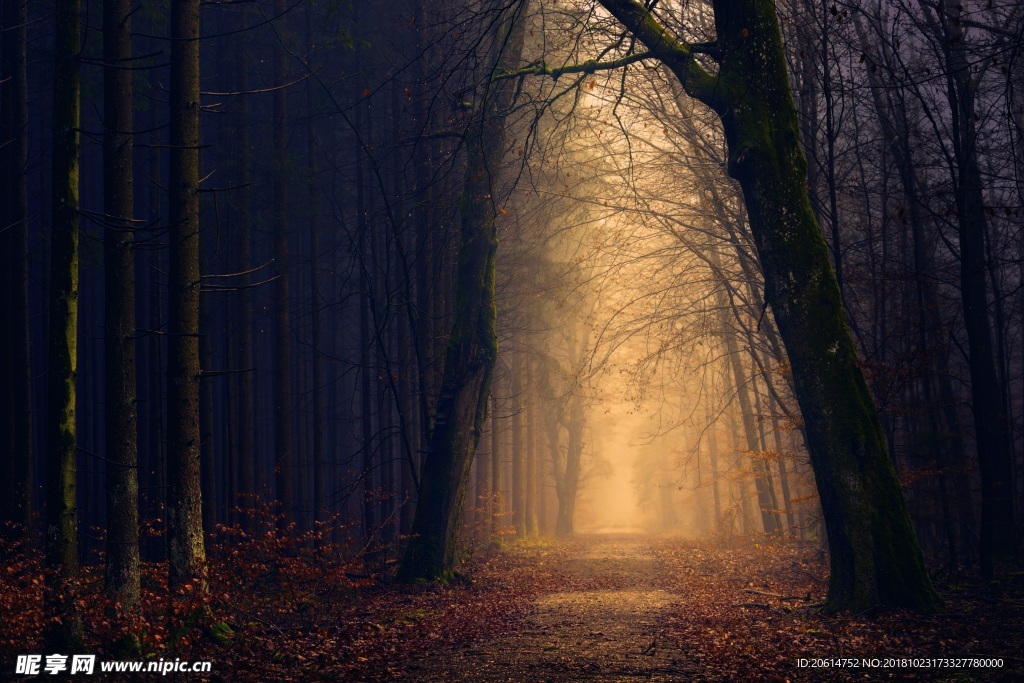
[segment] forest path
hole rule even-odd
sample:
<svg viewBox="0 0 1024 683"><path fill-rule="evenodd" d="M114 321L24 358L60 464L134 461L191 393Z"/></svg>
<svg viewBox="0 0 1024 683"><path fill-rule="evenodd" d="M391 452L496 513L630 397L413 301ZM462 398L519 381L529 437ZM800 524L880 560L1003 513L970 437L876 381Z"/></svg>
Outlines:
<svg viewBox="0 0 1024 683"><path fill-rule="evenodd" d="M689 680L693 675L678 667L679 654L657 641L656 635L670 609L680 601L680 594L671 592L664 580L666 570L652 552L649 539L642 536L601 534L582 537L571 542L566 552L553 556L551 570L565 590L540 595L520 631L452 652L436 653L407 665L407 680L485 682L508 681L666 681Z"/></svg>

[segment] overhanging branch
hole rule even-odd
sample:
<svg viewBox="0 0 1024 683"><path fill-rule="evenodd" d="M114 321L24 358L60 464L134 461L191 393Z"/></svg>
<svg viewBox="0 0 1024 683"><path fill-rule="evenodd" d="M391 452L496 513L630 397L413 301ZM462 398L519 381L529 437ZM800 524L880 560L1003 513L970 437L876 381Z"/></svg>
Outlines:
<svg viewBox="0 0 1024 683"><path fill-rule="evenodd" d="M575 64L552 68L543 64L531 66L498 75L499 79L538 75L548 76L555 79L565 74L591 74L601 71L615 70L643 60L656 58L650 51L638 53L633 53L617 59L605 62L600 62L596 60L588 60L580 64Z"/></svg>
<svg viewBox="0 0 1024 683"><path fill-rule="evenodd" d="M658 20L649 8L633 0L599 0L600 4L625 26L638 39L648 48L649 54L665 63L680 80L687 94L714 108L720 103L715 100L721 95L717 91L717 77L706 70L694 59L694 54L699 51L715 56L704 46L699 50L673 36Z"/></svg>

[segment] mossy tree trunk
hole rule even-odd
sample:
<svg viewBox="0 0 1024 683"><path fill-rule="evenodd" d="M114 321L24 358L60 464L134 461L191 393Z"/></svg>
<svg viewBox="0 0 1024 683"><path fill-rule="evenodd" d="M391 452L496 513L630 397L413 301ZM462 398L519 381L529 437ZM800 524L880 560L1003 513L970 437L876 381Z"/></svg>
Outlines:
<svg viewBox="0 0 1024 683"><path fill-rule="evenodd" d="M46 652L80 652L83 633L77 606L76 586L78 575L77 540L76 457L77 453L76 394L79 273L79 181L80 61L80 0L59 0L56 5L55 58L53 114L52 209L47 389L48 407L46 422L46 521L44 610L49 621L44 634Z"/></svg>
<svg viewBox="0 0 1024 683"><path fill-rule="evenodd" d="M465 138L467 161L464 184L460 200L461 232L456 270L454 320L445 355L444 372L422 473L420 494L412 528L413 534L398 571L400 580L448 580L454 573L458 537L472 460L486 418L491 379L497 358L496 307L494 296L495 258L497 247L495 184L504 155L506 114L514 95L514 83L509 79L492 80L493 74L505 71L520 58L524 33L518 3L514 4L497 30L493 46L495 55L474 124Z"/></svg>
<svg viewBox="0 0 1024 683"><path fill-rule="evenodd" d="M167 436L169 584L173 590L189 585L205 591L205 551L203 534L200 477L200 440L199 407L200 385L199 335L200 256L199 243L199 44L200 0L176 0L171 9L170 151L169 203L170 208L168 302Z"/></svg>
<svg viewBox="0 0 1024 683"><path fill-rule="evenodd" d="M930 610L939 608L941 600L931 585L875 408L858 361L826 245L807 198L806 171L776 11L770 0L717 0L713 3L717 37L715 44L701 48L718 63L718 74L711 75L694 59L694 49L671 35L646 8L632 0L599 1L674 72L689 95L707 104L721 119L729 149L728 172L741 186L764 274L766 300L771 306L792 367L796 394L806 425L807 441L829 537L831 572L828 606L833 609L862 609L881 604Z"/></svg>
<svg viewBox="0 0 1024 683"><path fill-rule="evenodd" d="M132 72L129 68L131 56L131 0L109 0L103 4L104 74L104 209L106 225L104 234L106 403L107 465L107 560L105 587L108 594L126 610L134 610L139 606L140 588L138 512L135 292L133 200Z"/></svg>

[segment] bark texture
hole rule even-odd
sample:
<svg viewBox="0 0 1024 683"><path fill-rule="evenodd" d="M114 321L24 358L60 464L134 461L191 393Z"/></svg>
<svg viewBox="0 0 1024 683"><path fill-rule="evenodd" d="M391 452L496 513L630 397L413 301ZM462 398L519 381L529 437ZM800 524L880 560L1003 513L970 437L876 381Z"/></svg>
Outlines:
<svg viewBox="0 0 1024 683"><path fill-rule="evenodd" d="M195 588L203 588L205 583L205 551L203 534L200 477L200 444L199 403L200 385L199 335L200 256L199 243L199 41L200 0L180 0L171 4L170 142L169 215L169 290L167 398L168 522L169 576L171 588L181 588L190 583Z"/></svg>
<svg viewBox="0 0 1024 683"><path fill-rule="evenodd" d="M489 80L477 116L477 121L466 137L467 159L465 181L460 202L461 232L456 273L454 321L445 356L444 372L422 475L421 490L412 529L413 534L399 569L400 580L446 580L452 577L456 563L457 540L472 460L486 416L492 372L497 358L496 309L494 294L495 262L497 243L495 192L494 182L503 159L505 143L505 118L513 93L513 85L507 80ZM524 33L516 11L511 11L496 37L494 71L501 72L519 59Z"/></svg>
<svg viewBox="0 0 1024 683"><path fill-rule="evenodd" d="M44 607L47 617L53 619L44 633L45 646L48 652L81 651L82 628L76 605L78 571L76 478L77 474L76 386L79 279L79 207L80 35L80 0L60 0L56 6L52 182L51 272L49 299L48 382L48 408L46 422L46 581L44 593Z"/></svg>
<svg viewBox="0 0 1024 683"><path fill-rule="evenodd" d="M136 361L133 170L132 71L127 68L131 58L131 0L109 0L103 4L104 70L104 207L106 218L104 239L105 279L106 430L107 436L107 560L105 587L109 595L129 611L138 607L140 588L138 514Z"/></svg>

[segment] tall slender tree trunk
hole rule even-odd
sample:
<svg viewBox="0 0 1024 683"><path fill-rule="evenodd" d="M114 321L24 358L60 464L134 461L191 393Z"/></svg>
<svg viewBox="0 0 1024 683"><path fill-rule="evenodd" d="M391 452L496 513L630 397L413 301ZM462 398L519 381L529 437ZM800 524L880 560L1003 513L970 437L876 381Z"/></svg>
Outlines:
<svg viewBox="0 0 1024 683"><path fill-rule="evenodd" d="M276 494L281 506L277 527L284 530L295 518L294 475L295 471L294 450L294 416L292 403L291 334L289 280L288 168L286 155L288 135L287 118L287 90L283 86L286 79L286 53L283 45L276 45L274 51L274 76L277 87L273 94L273 136L275 168L273 178L274 257L276 277L274 283L274 332L275 350L273 368L274 377L275 475ZM276 0L277 16L284 16L287 3L283 0ZM282 31L278 40L285 39Z"/></svg>
<svg viewBox="0 0 1024 683"><path fill-rule="evenodd" d="M525 432L525 495L524 499L525 511L524 529L527 536L536 536L539 531L537 498L538 476L536 441L536 419L533 390L533 364L527 355L525 360L525 380L523 386L521 404L524 410Z"/></svg>
<svg viewBox="0 0 1024 683"><path fill-rule="evenodd" d="M491 467L490 465L491 479L489 494L490 499L488 508L490 519L491 532L492 536L496 536L500 530L502 511L503 465L501 455L501 426L498 414L498 394L499 382L495 381L492 387L491 398L490 433L491 440L490 449Z"/></svg>
<svg viewBox="0 0 1024 683"><path fill-rule="evenodd" d="M1009 414L1004 389L996 371L992 342L986 275L985 236L988 229L983 184L977 157L977 134L975 122L975 98L978 85L966 56L961 18L962 6L943 6L938 10L944 33L940 36L945 54L948 97L952 119L954 156L956 164L954 186L960 253L960 284L968 343L972 401L982 493L982 503L979 554L982 576L992 578L995 560L1015 556L1017 539L1015 526L1013 461Z"/></svg>
<svg viewBox="0 0 1024 683"><path fill-rule="evenodd" d="M758 427L751 400L753 377L747 382L735 334L729 327L726 315L728 304L724 293L720 287L716 294L723 338L725 342L740 410L747 453L756 492L763 530L768 534L775 534L781 532L781 523L774 494L769 481L764 461L758 454ZM718 269L718 255L712 249L709 260Z"/></svg>
<svg viewBox="0 0 1024 683"><path fill-rule="evenodd" d="M490 532L489 500L490 494L489 488L491 475L490 470L491 459L489 450L482 450L478 449L475 454L475 479L474 483L475 491L474 503L476 510L474 517L481 539L485 539ZM486 437L490 430L491 421L485 420L482 440L486 441Z"/></svg>
<svg viewBox="0 0 1024 683"><path fill-rule="evenodd" d="M200 472L199 394L200 390L199 329L200 262L199 237L199 127L200 97L199 48L200 0L179 0L171 6L171 34L169 227L167 421L169 586L177 590L189 584L196 590L206 591Z"/></svg>
<svg viewBox="0 0 1024 683"><path fill-rule="evenodd" d="M940 406L946 430L950 437L947 443L939 443L937 450L939 456L941 487L945 489L947 476L952 478L956 501L960 542L966 549L973 545L974 512L971 493L962 467L957 466L957 461L966 458L948 362L948 351L936 340L944 335L939 314L939 295L932 280L926 275L931 267L930 245L925 233L925 216L927 209L921 199L929 194L927 185L917 172L910 150L906 110L883 101L884 83L874 69L867 70L875 111L888 138L895 141L891 148L908 206L910 233L913 243L914 278L919 319L919 343L923 354L935 358L934 375L938 385L939 401L937 406L930 398L924 399L933 422ZM890 63L891 58L883 49L882 54L876 54L863 24L858 19L856 27L862 50L873 58L873 62ZM955 537L950 537L951 567L957 567L954 547Z"/></svg>
<svg viewBox="0 0 1024 683"><path fill-rule="evenodd" d="M104 241L105 302L106 412L107 561L105 586L107 593L127 611L134 611L139 606L140 580L138 515L136 361L135 297L132 72L129 67L132 54L131 39L131 0L111 0L103 4L104 72L104 211L106 218Z"/></svg>
<svg viewBox="0 0 1024 683"><path fill-rule="evenodd" d="M783 507L786 517L786 526L789 537L792 537L794 529L796 523L792 503L792 498L787 467L786 458L783 447L778 412L774 401L769 400L772 432L776 459L779 471L780 486L783 499Z"/></svg>
<svg viewBox="0 0 1024 683"><path fill-rule="evenodd" d="M324 494L326 466L324 448L325 393L323 383L322 359L323 355L320 311L322 300L319 257L320 245L317 148L318 143L315 125L311 119L307 133L307 160L310 175L309 186L309 218L310 264L312 371L312 445L313 529L319 534L320 526L325 520ZM306 104L309 115L313 116L315 109L314 83L312 79L306 79ZM311 11L307 15L307 46L312 44Z"/></svg>
<svg viewBox="0 0 1024 683"><path fill-rule="evenodd" d="M147 345L150 364L148 376L150 382L147 397L148 409L146 413L150 420L150 428L146 444L148 483L149 492L146 516L149 520L166 519L167 486L165 423L166 416L165 363L164 348L161 335L150 334ZM151 149L149 150L147 167L149 183L148 191L149 217L152 232L147 236L154 240L164 224L161 212L163 193L161 155L159 151L162 141L159 132L157 109L153 107L150 112L149 120ZM161 292L160 273L167 270L162 264L161 251L155 249L150 252L146 263L147 269L149 316L147 323L150 330L163 329L164 321ZM166 544L163 539L151 538L147 546L149 559L166 560ZM151 76L150 89L154 87L156 79Z"/></svg>
<svg viewBox="0 0 1024 683"><path fill-rule="evenodd" d="M510 359L512 411L511 420L511 462L512 476L511 485L512 523L518 536L523 536L525 532L526 515L525 504L526 493L525 468L525 443L523 438L522 361L520 354L513 352Z"/></svg>
<svg viewBox="0 0 1024 683"><path fill-rule="evenodd" d="M711 420L711 409L709 403L704 401L704 421L707 426L707 436L710 473L714 508L714 530L717 534L722 532L722 513L721 488L718 473L718 448L717 431L714 424Z"/></svg>
<svg viewBox="0 0 1024 683"><path fill-rule="evenodd" d="M50 620L44 634L46 652L81 652L83 632L79 614L76 584L78 574L76 469L77 443L76 412L76 378L78 359L79 254L79 132L80 110L80 0L59 0L56 5L55 58L53 114L52 212L47 389L48 407L46 422L46 522L44 610Z"/></svg>
<svg viewBox="0 0 1024 683"><path fill-rule="evenodd" d="M217 522L216 508L217 502L216 474L217 456L217 435L215 431L214 392L213 377L201 378L199 407L200 415L200 477L202 496L202 522L204 530L208 532L214 530ZM215 318L209 294L201 292L199 320L203 333L199 338L200 367L205 368L212 367L213 351L211 337L215 328ZM210 272L210 254L213 245L209 244L211 235L205 231L200 240L200 272Z"/></svg>
<svg viewBox="0 0 1024 683"><path fill-rule="evenodd" d="M362 461L361 465L362 493L362 517L364 544L370 545L376 531L376 488L374 484L374 441L372 403L373 369L371 365L371 349L373 342L371 327L372 278L368 264L371 258L370 240L371 222L368 216L366 195L367 189L364 175L365 151L360 141L356 140L355 145L358 236L357 241L359 277L365 290L359 294L359 328L360 350L359 368L360 382L360 421ZM362 131L363 105L358 105L356 113L356 129Z"/></svg>
<svg viewBox="0 0 1024 683"><path fill-rule="evenodd" d="M26 32L27 20L27 0L10 0L3 5L3 38L0 73L0 181L5 193L0 213L0 263L2 269L4 331L0 331L0 410L4 416L0 429L0 459L3 463L0 473L0 523L9 522L19 525L26 540L33 539L34 510L31 361L28 297L29 278L28 223L28 109ZM8 530L5 524L0 534L6 534Z"/></svg>
<svg viewBox="0 0 1024 683"><path fill-rule="evenodd" d="M575 511L578 496L582 456L584 445L583 441L585 422L583 407L581 398L574 394L570 399L566 424L567 438L567 446L561 490L558 501L558 509L555 532L559 537L572 536L574 532Z"/></svg>
<svg viewBox="0 0 1024 683"><path fill-rule="evenodd" d="M254 356L253 349L252 290L246 285L252 280L248 272L252 265L252 235L253 231L251 211L250 170L252 152L249 129L249 98L245 93L249 87L247 53L243 44L239 46L235 65L238 88L240 92L235 120L237 143L235 157L238 161L238 194L237 223L238 235L237 270L244 273L241 290L237 295L238 372L234 377L238 399L238 490L245 498L231 502L244 510L242 522L244 528L251 531L253 527L252 511L257 490L256 476ZM244 26L246 12L240 12L239 25Z"/></svg>

